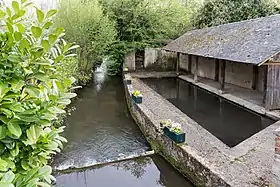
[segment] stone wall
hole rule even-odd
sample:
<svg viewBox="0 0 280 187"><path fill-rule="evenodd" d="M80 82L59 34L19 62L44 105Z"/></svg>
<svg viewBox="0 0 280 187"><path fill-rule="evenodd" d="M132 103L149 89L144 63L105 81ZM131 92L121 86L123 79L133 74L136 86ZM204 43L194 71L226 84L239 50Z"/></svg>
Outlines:
<svg viewBox="0 0 280 187"><path fill-rule="evenodd" d="M154 48L146 48L145 51L144 64L144 68L148 70L171 71L172 71L176 70L177 58L177 54L172 52L168 52L160 49Z"/></svg>
<svg viewBox="0 0 280 187"><path fill-rule="evenodd" d="M225 82L240 86L246 88L252 88L253 72L253 65L249 64L242 63L229 61L226 61L225 78Z"/></svg>
<svg viewBox="0 0 280 187"><path fill-rule="evenodd" d="M128 68L130 72L131 71L134 71L135 69L135 52L132 52L130 53L125 56L124 62L124 66Z"/></svg>
<svg viewBox="0 0 280 187"><path fill-rule="evenodd" d="M252 88L253 78L253 65L249 64L242 63L229 61L226 61L225 80L226 83L230 83L239 86L250 89ZM215 78L215 59L212 58L198 57L198 76L201 77L208 78L214 80ZM264 82L263 84L265 73L265 68L262 66L257 68L259 68L258 82L256 88L259 92L264 90ZM189 72L189 55L185 54L180 54L180 70L186 71ZM194 74L195 66L196 56L192 55L191 62L192 60L191 73ZM221 63L220 65L220 69L221 67ZM219 73L221 72L220 70Z"/></svg>
<svg viewBox="0 0 280 187"><path fill-rule="evenodd" d="M273 179L274 179L273 183L277 186L280 186L280 128L275 131L275 148L274 163L272 169L273 175L274 175Z"/></svg>
<svg viewBox="0 0 280 187"><path fill-rule="evenodd" d="M132 85L128 85L124 83L125 87L125 91L128 107L132 116L145 136L147 140L150 144L153 150L160 154L171 164L185 176L190 180L197 186L202 186L213 187L211 186L227 187L231 186L221 178L218 174L214 172L209 168L205 166L203 162L197 160L197 157L193 156L191 150L187 151L181 146L176 144L170 139L164 135L160 130L158 125L153 122L153 114L147 110L145 110L145 106L135 104L131 99Z"/></svg>

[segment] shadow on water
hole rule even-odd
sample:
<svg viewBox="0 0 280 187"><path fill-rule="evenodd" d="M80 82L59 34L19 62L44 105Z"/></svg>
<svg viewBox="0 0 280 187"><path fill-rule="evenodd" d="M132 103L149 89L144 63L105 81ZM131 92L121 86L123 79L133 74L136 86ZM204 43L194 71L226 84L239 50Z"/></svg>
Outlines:
<svg viewBox="0 0 280 187"><path fill-rule="evenodd" d="M62 153L58 154L54 159L53 165L54 169L62 170L72 168L81 168L91 166L97 163L101 163L132 155L137 155L144 152L149 149L149 147L144 137L131 117L127 108L122 81L120 77L108 77L101 71L97 71L92 82L79 91L77 99L71 105L77 109L72 112L71 116L68 116L65 124L67 127L64 135L68 141Z"/></svg>
<svg viewBox="0 0 280 187"><path fill-rule="evenodd" d="M233 147L256 133L274 123L274 121L268 118L246 110L223 99L207 92L185 81L174 78L165 78L163 79L142 79L145 83L172 103L182 111L226 144L231 147Z"/></svg>
<svg viewBox="0 0 280 187"><path fill-rule="evenodd" d="M149 157L136 159L118 163L112 164L99 168L90 169L85 171L73 173L69 173L61 174L57 176L57 182L56 186L59 187L107 187L111 186L118 187L131 187L129 186L138 187L193 187L193 185L182 176L175 170L162 158L158 156Z"/></svg>

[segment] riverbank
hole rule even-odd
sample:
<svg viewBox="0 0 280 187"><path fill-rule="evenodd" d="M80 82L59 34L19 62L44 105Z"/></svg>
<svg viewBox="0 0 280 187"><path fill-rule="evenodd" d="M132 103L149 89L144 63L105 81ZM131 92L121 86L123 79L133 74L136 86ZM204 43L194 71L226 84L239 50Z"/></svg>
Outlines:
<svg viewBox="0 0 280 187"><path fill-rule="evenodd" d="M139 78L157 77L165 77L166 73L161 73L145 75L145 73L139 74L135 73L124 75L124 78L128 77L132 77L132 85L125 85L125 90L128 106L133 117L149 142L154 150L160 154L172 164L177 169L197 186L238 186L242 187L249 186L266 186L270 185L273 178L271 171L274 158L274 139L273 132L279 127L279 123L273 124L234 147L230 148L213 135L203 128L197 123L149 87L142 82ZM163 119L169 119L181 123L186 134L186 143L183 145L177 145L159 131L159 122ZM144 96L142 104L135 104L131 99L131 92L139 89ZM175 73L172 77L176 77Z"/></svg>

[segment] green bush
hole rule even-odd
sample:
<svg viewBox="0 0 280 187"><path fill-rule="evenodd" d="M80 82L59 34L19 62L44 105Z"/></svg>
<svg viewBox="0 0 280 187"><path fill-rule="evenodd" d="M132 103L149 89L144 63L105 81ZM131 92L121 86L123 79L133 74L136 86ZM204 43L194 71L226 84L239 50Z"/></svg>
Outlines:
<svg viewBox="0 0 280 187"><path fill-rule="evenodd" d="M106 14L116 23L117 37L118 39L110 48L109 54L114 63L111 63L108 69L111 74L116 74L120 73L124 57L125 54L129 52L143 49L146 47L152 47L164 45L168 41L182 34L187 29L190 24L190 18L191 12L181 1L177 0L103 0L103 4Z"/></svg>
<svg viewBox="0 0 280 187"><path fill-rule="evenodd" d="M59 134L63 131L63 127L57 127L54 123L58 118L59 115L65 113L64 108L71 102L70 100L76 94L67 92L76 79L67 77L72 73L67 73L60 77L56 71L62 72L59 68L63 62L67 62L69 57L76 56L68 52L78 47L70 44L60 38L64 35L64 31L61 27L55 28L52 27L52 18L57 10L51 10L45 13L35 7L33 12L36 12L37 20L31 24L27 22L26 15L34 7L26 0L19 1L12 1L12 7L2 7L0 10L0 17L1 23L4 23L3 32L0 33L0 138L0 186L6 187L41 186L49 186L54 178L51 175L51 167L47 166L48 162L52 155L59 151L62 147L62 142L67 141Z"/></svg>
<svg viewBox="0 0 280 187"><path fill-rule="evenodd" d="M227 23L235 22L243 20L251 19L270 15L275 14L279 11L275 3L271 1L259 0L209 0L205 2L205 3L194 17L193 22L194 27L198 28L209 27Z"/></svg>
<svg viewBox="0 0 280 187"><path fill-rule="evenodd" d="M95 64L100 64L103 58L109 50L109 46L115 41L115 37L116 33L113 21L109 20L108 16L105 15L103 11L102 5L99 4L98 0L60 0L60 10L56 17L56 24L61 26L65 28L66 34L65 38L69 41L75 42L81 47L78 51L79 69L81 78L90 74L92 69Z"/></svg>

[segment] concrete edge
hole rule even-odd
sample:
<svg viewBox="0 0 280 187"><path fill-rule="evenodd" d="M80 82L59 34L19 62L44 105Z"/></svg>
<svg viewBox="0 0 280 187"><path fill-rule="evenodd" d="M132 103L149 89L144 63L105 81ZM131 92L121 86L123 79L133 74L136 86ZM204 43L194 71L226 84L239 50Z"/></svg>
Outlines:
<svg viewBox="0 0 280 187"><path fill-rule="evenodd" d="M155 125L145 111L145 106L135 104L130 97L131 95L132 86L127 86L124 81L125 93L128 107L131 114L133 118L145 136L147 140L151 145L152 149L153 149L161 155L180 172L190 180L197 186L208 186L210 187L215 186L224 187L234 186L227 183L219 173L212 170L210 168L203 158L201 158L196 154L192 151L187 152L188 146L186 145L182 146L172 143L174 142L160 132L156 124ZM171 152L165 148L170 146L173 151ZM173 154L177 152L179 154ZM150 128L150 130L146 129ZM188 149L191 150L191 148Z"/></svg>

